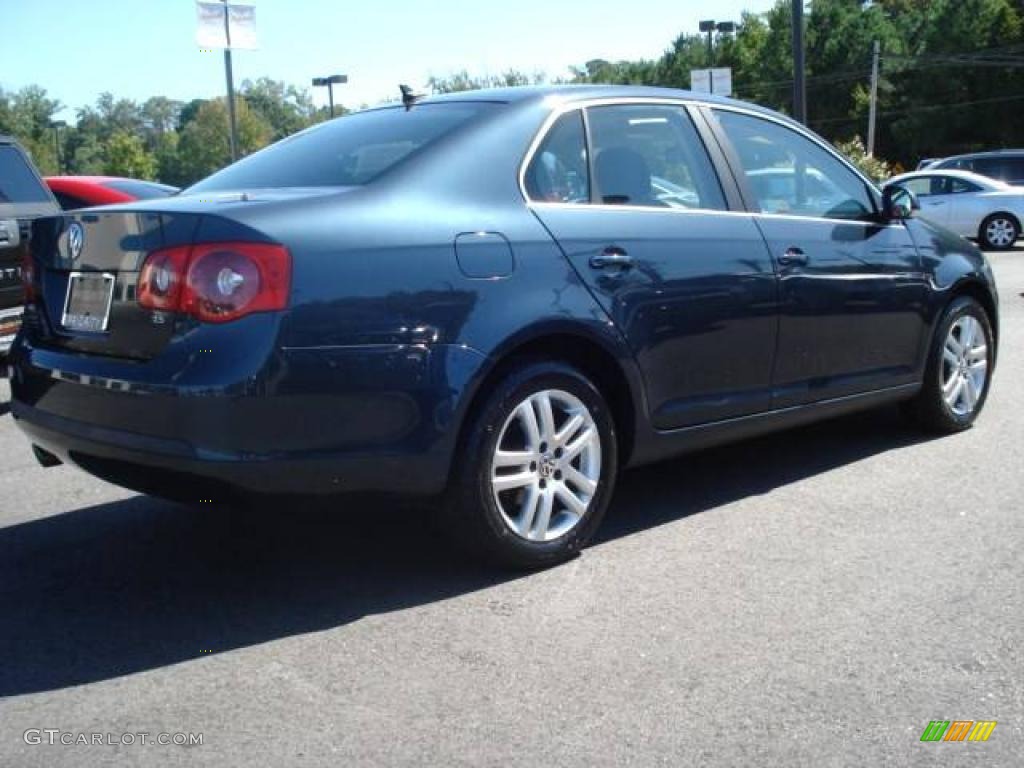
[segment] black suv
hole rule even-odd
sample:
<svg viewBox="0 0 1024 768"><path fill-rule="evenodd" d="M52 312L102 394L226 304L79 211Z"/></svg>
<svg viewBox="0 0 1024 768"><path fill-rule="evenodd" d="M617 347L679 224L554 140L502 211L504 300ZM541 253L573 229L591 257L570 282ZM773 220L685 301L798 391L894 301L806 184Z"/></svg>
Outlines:
<svg viewBox="0 0 1024 768"><path fill-rule="evenodd" d="M0 360L6 355L21 322L23 291L21 281L22 261L26 253L32 219L58 213L59 207L27 155L14 139L0 135Z"/></svg>

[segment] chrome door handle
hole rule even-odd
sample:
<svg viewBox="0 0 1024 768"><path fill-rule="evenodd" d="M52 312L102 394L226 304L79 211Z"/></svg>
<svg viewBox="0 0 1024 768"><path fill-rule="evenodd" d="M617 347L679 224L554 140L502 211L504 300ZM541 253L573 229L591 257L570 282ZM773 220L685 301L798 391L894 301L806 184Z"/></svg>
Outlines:
<svg viewBox="0 0 1024 768"><path fill-rule="evenodd" d="M625 269L632 268L634 261L625 250L615 246L610 246L600 254L592 257L589 262L591 267L597 269L602 269L610 267L617 267Z"/></svg>
<svg viewBox="0 0 1024 768"><path fill-rule="evenodd" d="M783 254L778 257L778 262L780 266L801 266L808 264L808 258L802 249L795 247L789 247Z"/></svg>

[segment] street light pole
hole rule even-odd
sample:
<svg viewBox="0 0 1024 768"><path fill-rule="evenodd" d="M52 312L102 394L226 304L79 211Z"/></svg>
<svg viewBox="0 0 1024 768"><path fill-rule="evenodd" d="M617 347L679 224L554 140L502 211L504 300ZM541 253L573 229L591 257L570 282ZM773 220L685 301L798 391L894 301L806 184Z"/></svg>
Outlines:
<svg viewBox="0 0 1024 768"><path fill-rule="evenodd" d="M872 68L870 88L869 119L866 150L868 156L873 156L875 145L879 70L880 48L879 40L875 40L873 46Z"/></svg>
<svg viewBox="0 0 1024 768"><path fill-rule="evenodd" d="M803 20L803 0L792 0L792 35L794 70L793 103L793 117L802 124L807 124L806 93L805 68L805 56L803 38L804 25Z"/></svg>
<svg viewBox="0 0 1024 768"><path fill-rule="evenodd" d="M224 59L226 80L230 129L229 139L231 160L235 162L238 156L238 145L235 103L231 54L230 15L228 0L221 0L224 6L224 20L226 44L224 51Z"/></svg>
<svg viewBox="0 0 1024 768"><path fill-rule="evenodd" d="M713 33L717 23L713 20L706 20L699 22L699 31L707 34L707 45L708 59L707 64L708 68L713 67Z"/></svg>
<svg viewBox="0 0 1024 768"><path fill-rule="evenodd" d="M333 96L333 84L344 84L348 82L348 75L339 75L337 74L332 76L312 78L312 85L315 87L322 87L326 86L328 88L330 116L333 119L335 115L334 101Z"/></svg>

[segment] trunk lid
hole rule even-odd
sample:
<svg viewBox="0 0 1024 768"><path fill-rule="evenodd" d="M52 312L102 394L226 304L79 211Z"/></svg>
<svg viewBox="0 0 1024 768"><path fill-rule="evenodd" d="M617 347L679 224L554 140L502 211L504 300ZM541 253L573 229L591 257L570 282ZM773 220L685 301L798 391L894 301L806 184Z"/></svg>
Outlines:
<svg viewBox="0 0 1024 768"><path fill-rule="evenodd" d="M146 361L159 354L171 340L193 328L198 321L171 313L142 308L137 301L138 282L146 256L153 251L205 241L229 241L269 242L266 234L246 222L268 222L275 217L263 212L302 210L310 199L345 192L351 188L318 188L250 190L209 195L178 195L161 199L81 210L35 222L31 249L40 271L41 294L25 319L30 342L37 346ZM98 296L109 289L109 309L104 329L88 330L68 321L69 287L76 280ZM100 285L105 275L112 285Z"/></svg>
<svg viewBox="0 0 1024 768"><path fill-rule="evenodd" d="M200 214L139 211L107 211L99 209L38 220L34 227L31 247L40 272L39 289L34 312L27 314L26 323L33 344L85 353L146 360L158 354L181 328L175 316L142 308L136 300L138 278L146 256L154 250L191 243L201 218ZM87 329L73 319L84 309L104 313L102 327ZM87 291L103 292L102 300L88 303Z"/></svg>

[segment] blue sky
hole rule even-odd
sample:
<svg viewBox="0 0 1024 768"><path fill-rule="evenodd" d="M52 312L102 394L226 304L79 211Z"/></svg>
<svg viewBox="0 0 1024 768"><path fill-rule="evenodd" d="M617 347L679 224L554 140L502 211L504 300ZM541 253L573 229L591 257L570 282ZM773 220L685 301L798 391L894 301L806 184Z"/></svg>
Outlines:
<svg viewBox="0 0 1024 768"><path fill-rule="evenodd" d="M592 58L623 59L659 57L679 31L696 30L699 19L738 20L742 10L766 11L772 0L640 0L636 2L597 0L475 0L381 0L355 3L344 0L255 0L259 50L234 53L235 81L266 76L307 87L312 76L341 72L350 75L350 84L335 90L337 100L349 106L377 102L396 93L399 81L420 86L431 75L443 76L464 68L473 73L498 73L510 68L558 75ZM75 108L91 103L101 91L140 100L156 94L181 99L221 95L224 91L222 54L199 51L195 41L196 14L194 0L0 0L4 23L0 48L0 87L10 91L35 82L68 107L60 116L73 121ZM327 103L323 89L316 89L317 103Z"/></svg>

